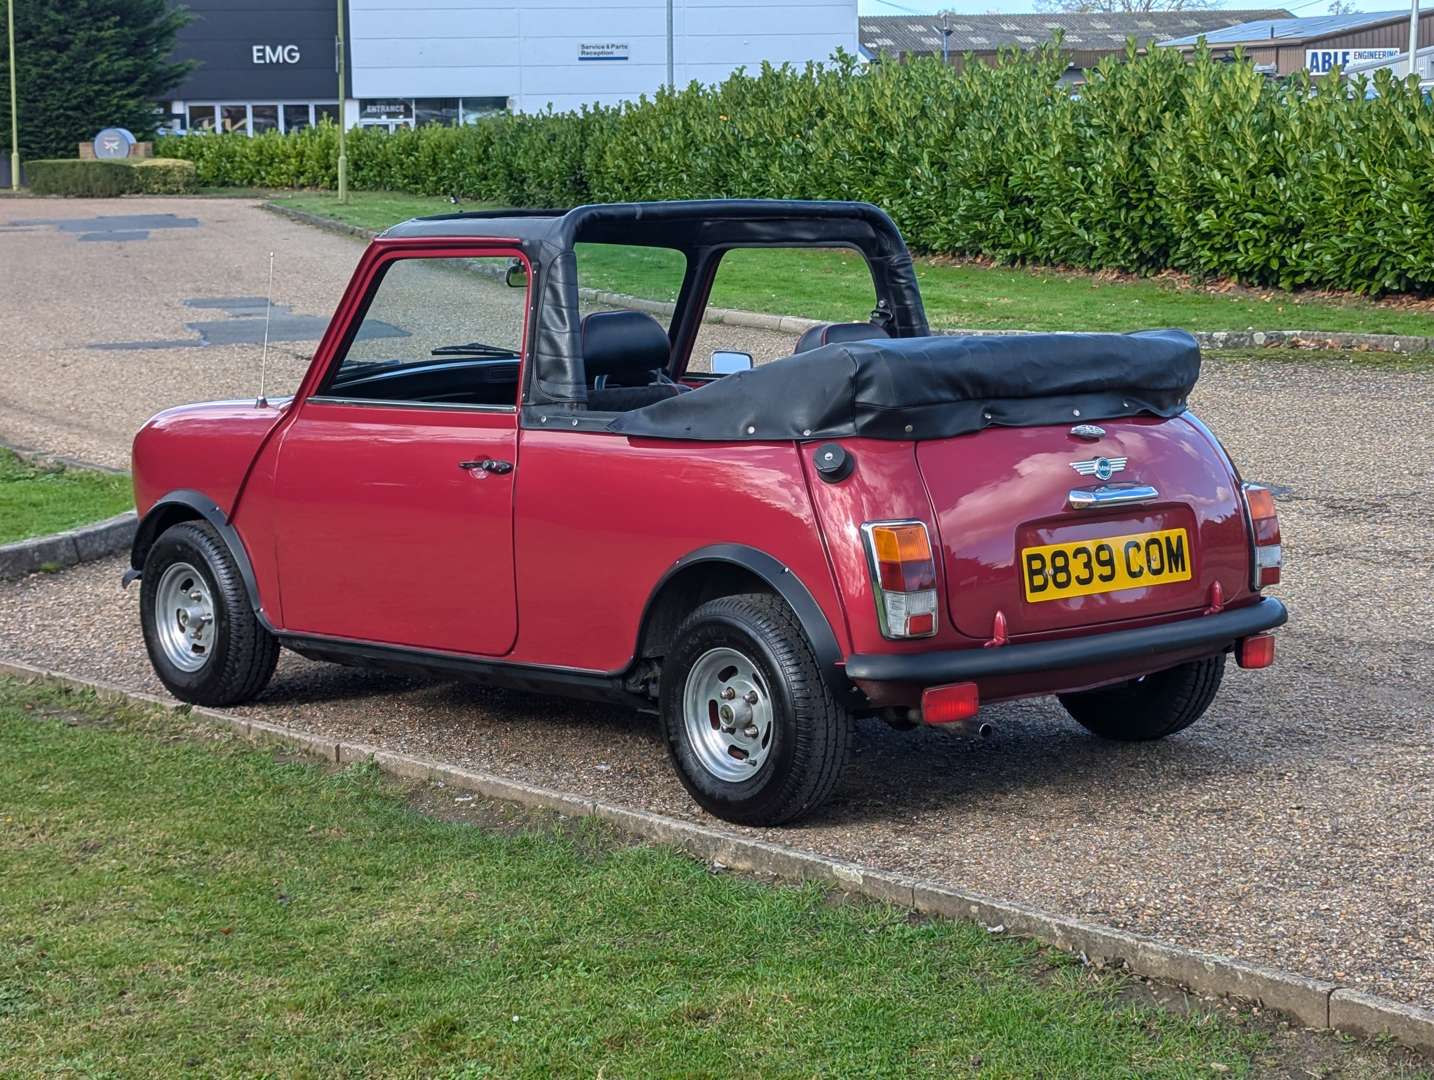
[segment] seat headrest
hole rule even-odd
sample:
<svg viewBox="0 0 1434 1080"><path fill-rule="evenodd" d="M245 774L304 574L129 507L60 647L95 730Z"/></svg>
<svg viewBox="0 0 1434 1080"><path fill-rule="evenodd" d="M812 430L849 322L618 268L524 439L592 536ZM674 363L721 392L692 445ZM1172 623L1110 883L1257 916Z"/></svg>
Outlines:
<svg viewBox="0 0 1434 1080"><path fill-rule="evenodd" d="M815 349L828 344L889 338L890 334L885 328L871 323L851 323L833 324L829 323L813 327L803 333L799 339L794 352L799 353Z"/></svg>
<svg viewBox="0 0 1434 1080"><path fill-rule="evenodd" d="M590 386L598 376L606 376L609 385L647 385L652 382L652 371L666 367L670 358L670 346L667 333L653 316L639 311L620 310L594 312L585 316L580 322L580 338L586 378Z"/></svg>

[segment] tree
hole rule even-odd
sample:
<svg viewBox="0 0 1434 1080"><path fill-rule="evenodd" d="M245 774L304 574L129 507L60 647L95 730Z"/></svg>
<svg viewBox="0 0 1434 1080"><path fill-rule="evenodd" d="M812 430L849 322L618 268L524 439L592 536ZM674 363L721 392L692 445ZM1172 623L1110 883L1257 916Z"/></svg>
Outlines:
<svg viewBox="0 0 1434 1080"><path fill-rule="evenodd" d="M1332 15L1337 15L1350 14L1359 10L1353 0L1332 0L1328 9L1328 13Z"/></svg>
<svg viewBox="0 0 1434 1080"><path fill-rule="evenodd" d="M27 159L75 156L78 143L91 139L102 127L126 127L142 140L153 136L159 117L157 103L188 74L190 64L169 61L177 31L189 20L186 13L162 0L0 0L14 3L21 156ZM0 41L0 122L0 137L7 157L10 150L9 65L8 45Z"/></svg>
<svg viewBox="0 0 1434 1080"><path fill-rule="evenodd" d="M1035 8L1040 11L1079 13L1120 13L1135 14L1154 11L1209 10L1219 6L1218 0L1035 0Z"/></svg>

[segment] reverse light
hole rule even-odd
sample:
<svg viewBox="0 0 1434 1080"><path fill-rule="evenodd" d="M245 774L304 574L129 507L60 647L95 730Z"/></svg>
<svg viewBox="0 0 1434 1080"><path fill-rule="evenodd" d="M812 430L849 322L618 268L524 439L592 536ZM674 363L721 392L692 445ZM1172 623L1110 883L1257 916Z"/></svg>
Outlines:
<svg viewBox="0 0 1434 1080"><path fill-rule="evenodd" d="M1252 585L1256 590L1280 583L1282 557L1280 528L1273 494L1266 487L1248 483L1243 485L1243 493L1248 510L1253 539Z"/></svg>
<svg viewBox="0 0 1434 1080"><path fill-rule="evenodd" d="M919 638L935 635L937 622L936 570L929 537L925 524L919 521L870 522L862 526L870 567L879 623L884 636L893 639Z"/></svg>

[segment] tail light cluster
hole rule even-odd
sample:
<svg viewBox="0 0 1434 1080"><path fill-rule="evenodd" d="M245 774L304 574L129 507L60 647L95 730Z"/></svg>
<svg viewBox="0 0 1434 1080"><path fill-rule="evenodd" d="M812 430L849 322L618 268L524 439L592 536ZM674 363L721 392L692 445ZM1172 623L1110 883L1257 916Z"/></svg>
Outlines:
<svg viewBox="0 0 1434 1080"><path fill-rule="evenodd" d="M878 618L883 636L893 639L923 638L934 635L937 627L937 610L936 569L926 525L920 521L870 522L862 526L870 566Z"/></svg>
<svg viewBox="0 0 1434 1080"><path fill-rule="evenodd" d="M1252 530L1253 544L1252 587L1257 590L1267 586L1278 584L1281 578L1281 535L1273 494L1267 489L1257 484L1244 484L1243 490Z"/></svg>

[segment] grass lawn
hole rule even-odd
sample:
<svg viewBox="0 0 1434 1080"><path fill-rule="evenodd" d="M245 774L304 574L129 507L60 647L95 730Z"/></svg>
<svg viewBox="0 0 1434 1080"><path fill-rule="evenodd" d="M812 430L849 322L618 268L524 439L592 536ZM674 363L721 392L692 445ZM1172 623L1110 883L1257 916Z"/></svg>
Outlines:
<svg viewBox="0 0 1434 1080"><path fill-rule="evenodd" d="M1104 280L1088 273L986 267L919 258L916 265L931 325L948 328L1122 331L1168 325L1200 330L1287 329L1373 332L1434 336L1434 312L1404 308L1388 303L1237 289L1224 293L1151 280ZM864 263L858 256L826 251L747 251L730 254L719 271L711 303L718 306L842 321L863 319L872 306L872 289ZM377 230L409 217L483 208L483 204L452 205L447 199L382 192L352 192L350 205L340 206L332 193L304 192L277 197L274 202ZM680 279L680 261L594 245L581 269L585 285L656 299L674 300Z"/></svg>
<svg viewBox="0 0 1434 1080"><path fill-rule="evenodd" d="M183 717L0 678L0 1042L0 1075L170 1076L183 1071L213 1074L496 1076L834 1075L1169 1076L1248 1075L1290 1066L1289 1037L1325 1048L1298 1061L1322 1066L1330 1053L1362 1075L1394 1075L1398 1059L1380 1048L1255 1027L1226 1013L1164 1011L1072 960L965 924L925 920L883 905L834 902L815 888L778 888L721 873L663 848L628 845L597 823L536 818L439 787L400 787L367 765L336 771L263 752Z"/></svg>
<svg viewBox="0 0 1434 1080"><path fill-rule="evenodd" d="M133 490L129 476L88 470L56 467L30 462L0 447L0 544L53 533L108 518L133 507Z"/></svg>

